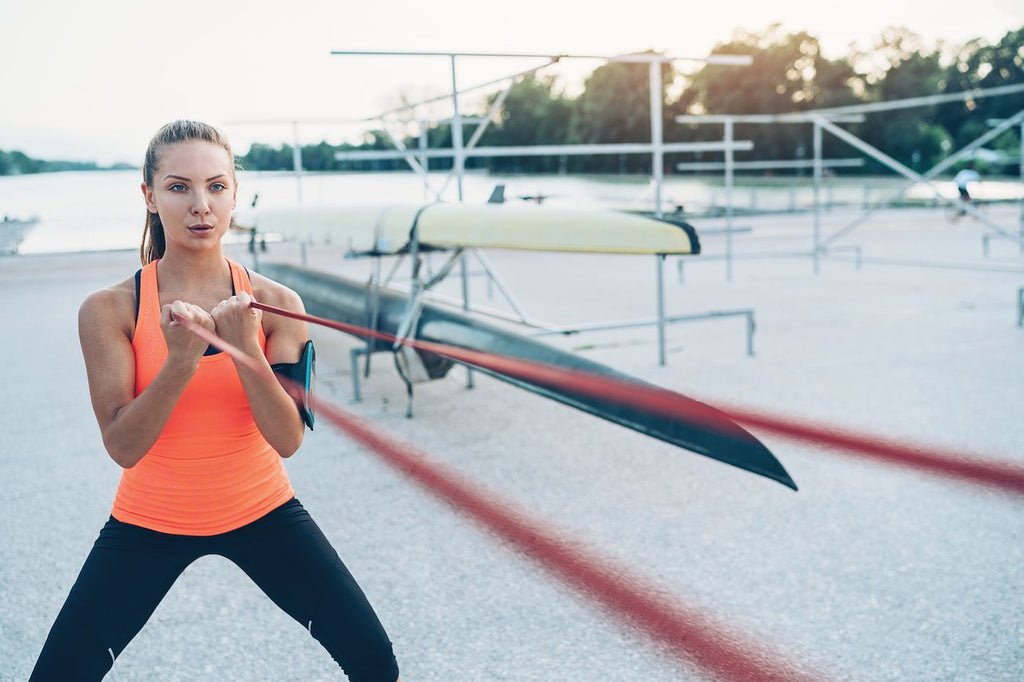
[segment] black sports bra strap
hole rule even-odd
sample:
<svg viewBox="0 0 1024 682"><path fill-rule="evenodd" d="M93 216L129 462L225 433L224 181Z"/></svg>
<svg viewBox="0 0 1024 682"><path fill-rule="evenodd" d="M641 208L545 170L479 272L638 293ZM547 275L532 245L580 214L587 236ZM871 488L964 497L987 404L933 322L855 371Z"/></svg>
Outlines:
<svg viewBox="0 0 1024 682"><path fill-rule="evenodd" d="M141 277L142 270L141 268L134 274L135 286L135 320L137 326L138 320L140 305L140 299Z"/></svg>
<svg viewBox="0 0 1024 682"><path fill-rule="evenodd" d="M142 274L142 269L138 269L134 275L135 287L135 324L138 325L138 320L140 308L141 272ZM204 354L204 356L213 355L222 352L217 348L215 346L209 345ZM232 295L235 295L234 281L232 277L231 288L232 286Z"/></svg>

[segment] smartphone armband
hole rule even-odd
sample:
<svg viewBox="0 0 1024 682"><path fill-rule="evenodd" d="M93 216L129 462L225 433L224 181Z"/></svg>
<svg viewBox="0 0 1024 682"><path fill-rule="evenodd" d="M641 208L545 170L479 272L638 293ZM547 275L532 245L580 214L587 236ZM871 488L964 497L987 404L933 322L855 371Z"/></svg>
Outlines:
<svg viewBox="0 0 1024 682"><path fill-rule="evenodd" d="M311 340L307 340L304 346L299 361L294 363L276 363L271 366L275 374L287 379L286 389L295 400L303 422L311 431L314 426L314 391L315 369L315 351Z"/></svg>

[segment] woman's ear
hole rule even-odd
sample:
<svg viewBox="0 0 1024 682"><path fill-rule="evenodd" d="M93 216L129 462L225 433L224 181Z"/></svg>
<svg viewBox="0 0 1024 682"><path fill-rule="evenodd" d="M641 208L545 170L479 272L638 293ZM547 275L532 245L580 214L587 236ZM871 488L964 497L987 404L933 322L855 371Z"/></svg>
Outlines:
<svg viewBox="0 0 1024 682"><path fill-rule="evenodd" d="M140 187L143 194L146 205L149 212L154 214L158 213L152 189L148 187L147 183L142 183Z"/></svg>

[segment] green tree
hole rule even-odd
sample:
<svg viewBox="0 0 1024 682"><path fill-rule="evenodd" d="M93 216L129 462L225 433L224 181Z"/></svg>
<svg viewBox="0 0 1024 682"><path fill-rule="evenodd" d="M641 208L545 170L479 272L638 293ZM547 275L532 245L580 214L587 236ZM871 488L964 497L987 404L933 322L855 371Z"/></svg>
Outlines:
<svg viewBox="0 0 1024 682"><path fill-rule="evenodd" d="M649 69L646 63L611 62L596 69L584 83L584 90L573 103L569 127L571 143L581 144L647 142L651 141ZM595 172L650 172L650 158L644 155L618 156L601 155L588 159L570 158L570 168ZM673 81L673 73L670 68L662 68L662 89Z"/></svg>
<svg viewBox="0 0 1024 682"><path fill-rule="evenodd" d="M946 69L943 90L949 92L962 92L974 89L1024 83L1024 27L1006 33L996 45L990 45L980 39L971 41L956 51L952 64ZM1017 93L1003 96L980 98L945 105L939 109L939 119L952 136L956 147L963 146L988 131L988 119L999 119L1011 116L1024 109L1024 94ZM1003 134L989 146L1003 149L1010 153L1019 153L1019 126Z"/></svg>
<svg viewBox="0 0 1024 682"><path fill-rule="evenodd" d="M240 165L245 169L257 171L272 171L293 170L293 164L290 146L284 145L276 149L270 145L259 143L254 143L247 154L238 159Z"/></svg>
<svg viewBox="0 0 1024 682"><path fill-rule="evenodd" d="M945 81L946 72L942 64L940 51L929 49L918 35L904 28L889 28L883 34L873 52L876 59L880 57L889 65L884 72L870 74L866 92L870 100L880 102L895 101L939 93ZM923 171L938 163L945 154L949 144L949 134L938 121L936 106L920 106L868 114L866 122L859 129L863 139L914 170Z"/></svg>
<svg viewBox="0 0 1024 682"><path fill-rule="evenodd" d="M499 111L500 121L491 124L482 136L480 144L484 146L510 146L556 144L566 144L569 140L569 125L571 113L571 102L555 89L556 80L554 76L538 77L531 73L512 85ZM554 172L560 170L560 159L552 157L498 157L487 161L487 167L496 172ZM495 94L487 101L490 107L497 98Z"/></svg>
<svg viewBox="0 0 1024 682"><path fill-rule="evenodd" d="M673 110L678 113L753 114L786 113L830 106L840 106L858 102L857 90L863 90L863 80L846 60L829 60L822 54L818 39L804 32L785 34L776 23L761 33L737 31L730 42L717 44L712 53L751 56L752 64L746 68L708 64L691 77ZM810 158L811 142L810 126L736 124L735 138L753 140L755 150L745 158L774 159ZM710 126L691 126L695 139L721 139L721 129L709 130ZM836 147L835 141L827 141L826 155Z"/></svg>

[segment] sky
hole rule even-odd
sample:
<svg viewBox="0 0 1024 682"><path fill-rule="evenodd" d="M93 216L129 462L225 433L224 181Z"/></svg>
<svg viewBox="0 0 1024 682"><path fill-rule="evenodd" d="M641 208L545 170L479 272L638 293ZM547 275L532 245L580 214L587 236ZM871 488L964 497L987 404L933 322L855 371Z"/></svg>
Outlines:
<svg viewBox="0 0 1024 682"><path fill-rule="evenodd" d="M827 57L845 57L851 44L869 48L888 26L904 26L931 42L961 43L977 37L996 43L1006 32L1024 26L1024 3L1019 0L974 0L962 8L932 0L773 0L736 0L710 4L671 0L632 0L612 4L571 0L516 0L509 2L394 0L178 0L169 3L146 0L0 0L0 150L19 150L35 158L139 163L150 138L161 125L176 118L197 118L224 128L238 153L244 153L252 142L290 142L297 138L300 143L355 141L369 126L361 121L401 105L451 91L451 64L447 57L337 56L331 51L417 51L611 55L653 49L679 58L699 58L738 29L758 33L777 22L787 31L806 31L820 40ZM541 59L459 57L455 74L460 88L490 81L540 65ZM600 61L571 60L555 72L569 88L599 65ZM423 110L422 116L445 116L449 112Z"/></svg>

